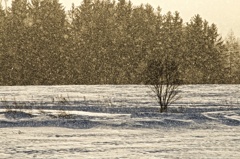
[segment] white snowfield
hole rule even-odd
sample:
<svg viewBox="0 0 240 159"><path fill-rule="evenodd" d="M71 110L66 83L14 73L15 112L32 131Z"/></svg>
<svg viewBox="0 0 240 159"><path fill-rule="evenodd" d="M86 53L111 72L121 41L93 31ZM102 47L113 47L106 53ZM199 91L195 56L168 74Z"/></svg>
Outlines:
<svg viewBox="0 0 240 159"><path fill-rule="evenodd" d="M63 158L90 159L121 159L125 158L140 159L183 158L236 159L240 159L240 85L193 85L181 86L179 89L181 98L169 107L169 113L159 113L159 107L154 99L154 95L147 86L137 85L106 85L78 86L73 85L69 86L4 86L0 87L0 159L30 159L34 158L38 159L42 158L55 159Z"/></svg>

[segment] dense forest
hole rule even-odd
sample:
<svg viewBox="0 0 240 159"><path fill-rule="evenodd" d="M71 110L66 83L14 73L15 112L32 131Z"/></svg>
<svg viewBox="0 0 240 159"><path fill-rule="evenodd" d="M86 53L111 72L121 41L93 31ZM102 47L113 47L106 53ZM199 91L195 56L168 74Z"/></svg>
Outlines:
<svg viewBox="0 0 240 159"><path fill-rule="evenodd" d="M185 84L191 84L240 83L240 52L239 42L232 32L226 39L222 39L215 24L210 24L199 15L193 15L189 22L184 23L179 12L162 14L160 6L156 9L149 5L134 6L130 1L120 0L116 1L108 0L83 0L80 6L72 6L71 10L65 11L64 7L56 0L13 0L12 5L7 8L0 7L0 85L48 85L71 84L141 84L145 82L146 78L146 70L150 69L148 64L156 61L160 61L166 63L175 64L175 68L179 74L181 81Z"/></svg>

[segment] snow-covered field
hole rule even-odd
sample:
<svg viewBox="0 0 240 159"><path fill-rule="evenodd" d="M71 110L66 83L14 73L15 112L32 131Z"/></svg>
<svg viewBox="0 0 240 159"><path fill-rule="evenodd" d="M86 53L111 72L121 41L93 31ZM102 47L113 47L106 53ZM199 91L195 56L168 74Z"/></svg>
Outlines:
<svg viewBox="0 0 240 159"><path fill-rule="evenodd" d="M0 158L15 158L19 159L36 158L110 158L140 158L144 159L153 158L235 158L240 158L240 85L189 85L180 87L180 92L181 98L172 105L169 109L169 113L158 113L159 108L150 89L146 86L132 85L97 85L93 86L28 86L0 87Z"/></svg>

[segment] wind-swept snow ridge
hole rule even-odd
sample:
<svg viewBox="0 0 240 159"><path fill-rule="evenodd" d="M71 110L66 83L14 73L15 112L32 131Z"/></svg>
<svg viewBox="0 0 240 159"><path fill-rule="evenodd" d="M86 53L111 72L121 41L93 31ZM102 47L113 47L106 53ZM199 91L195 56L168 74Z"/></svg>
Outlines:
<svg viewBox="0 0 240 159"><path fill-rule="evenodd" d="M0 87L1 91L0 96L2 100L1 105L1 114L0 127L19 126L45 126L44 124L60 126L65 127L68 121L67 127L82 127L77 124L84 120L86 126L88 122L93 126L123 127L132 128L138 127L148 128L171 127L199 127L209 125L222 125L240 126L239 114L240 110L238 99L240 95L238 85L228 86L230 85L194 85L182 86L181 90L181 99L171 106L168 113L159 113L159 107L154 99L154 95L146 86L136 85L127 86L121 85L99 85L94 86L27 86L5 87ZM28 113L29 118L19 118L18 116L24 113ZM16 112L14 113L5 113L6 109ZM69 121L74 119L74 123Z"/></svg>

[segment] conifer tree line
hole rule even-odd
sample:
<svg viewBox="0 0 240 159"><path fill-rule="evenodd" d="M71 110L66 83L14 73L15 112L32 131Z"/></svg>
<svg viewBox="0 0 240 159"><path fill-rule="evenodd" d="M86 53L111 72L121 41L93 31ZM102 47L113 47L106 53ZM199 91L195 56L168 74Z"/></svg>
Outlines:
<svg viewBox="0 0 240 159"><path fill-rule="evenodd" d="M141 84L145 82L146 78L146 71L148 64L154 61L159 61L165 63L175 64L181 80L185 84L240 83L240 73L239 69L240 64L239 43L233 34L229 35L227 39L223 40L219 35L216 24L210 24L199 15L194 15L188 23L184 23L179 12L162 14L160 7L154 9L150 4L135 6L129 1L125 0L111 1L113 0L83 0L79 6L72 5L72 9L66 12L62 4L57 0L13 0L11 6L6 9L0 8L0 85L47 85L70 84Z"/></svg>

